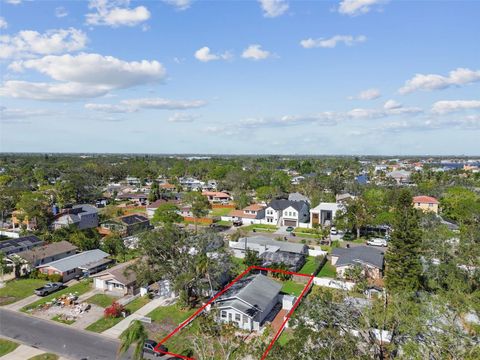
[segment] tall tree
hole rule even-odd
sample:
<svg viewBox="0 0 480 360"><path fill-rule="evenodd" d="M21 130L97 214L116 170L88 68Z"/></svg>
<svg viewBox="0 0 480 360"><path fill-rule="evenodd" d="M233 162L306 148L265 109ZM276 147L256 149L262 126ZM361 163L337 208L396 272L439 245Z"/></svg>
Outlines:
<svg viewBox="0 0 480 360"><path fill-rule="evenodd" d="M155 211L154 215L151 222L155 225L162 224L166 225L170 225L174 223L182 222L182 215L178 214L179 208L174 204L169 203L160 204Z"/></svg>
<svg viewBox="0 0 480 360"><path fill-rule="evenodd" d="M386 283L388 290L393 292L410 291L417 291L420 287L421 268L420 255L422 237L419 222L419 215L416 209L413 208L411 192L406 189L400 191L394 211L394 225L392 235L386 255Z"/></svg>
<svg viewBox="0 0 480 360"><path fill-rule="evenodd" d="M203 196L200 192L192 191L185 195L184 201L191 206L191 211L195 219L195 231L197 231L197 220L207 215L211 206L206 196Z"/></svg>
<svg viewBox="0 0 480 360"><path fill-rule="evenodd" d="M148 334L145 329L142 323L138 320L134 320L127 329L122 332L120 336L120 341L119 354L125 354L132 345L135 346L133 357L136 360L143 359L143 348L145 340L148 338Z"/></svg>

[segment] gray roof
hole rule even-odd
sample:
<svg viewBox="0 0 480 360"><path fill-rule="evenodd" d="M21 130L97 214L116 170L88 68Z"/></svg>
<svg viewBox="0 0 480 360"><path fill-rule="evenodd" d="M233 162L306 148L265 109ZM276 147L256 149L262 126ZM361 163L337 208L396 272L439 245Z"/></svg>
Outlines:
<svg viewBox="0 0 480 360"><path fill-rule="evenodd" d="M244 303L260 311L264 311L278 295L282 287L281 283L273 280L261 274L251 275L243 278L238 281L232 286L221 296L219 301L226 301L219 306L229 306L235 303L235 299L239 300ZM248 306L243 311L240 309L243 313Z"/></svg>
<svg viewBox="0 0 480 360"><path fill-rule="evenodd" d="M308 197L298 192L294 192L296 193L290 193L288 197L288 200L291 201L303 201L309 203L310 203L310 201Z"/></svg>
<svg viewBox="0 0 480 360"><path fill-rule="evenodd" d="M77 247L73 245L67 241L61 241L40 246L24 251L17 253L16 255L21 258L31 263L49 257L54 256L77 250Z"/></svg>
<svg viewBox="0 0 480 360"><path fill-rule="evenodd" d="M254 244L268 247L267 248L266 251L271 250L289 252L293 253L302 254L306 252L307 247L305 244L297 243L293 243L285 241L279 241L265 236L256 236L241 238L237 241L240 243L239 248L244 249L245 247L245 242L247 242L247 246L250 244ZM272 249L267 249L270 247Z"/></svg>
<svg viewBox="0 0 480 360"><path fill-rule="evenodd" d="M9 239L0 241L0 251L7 255L27 250L33 247L40 245L44 243L44 241L33 235L29 235L31 236L26 236L14 239Z"/></svg>
<svg viewBox="0 0 480 360"><path fill-rule="evenodd" d="M331 255L339 258L334 266L357 265L368 264L377 268L383 269L384 259L384 249L368 246L356 246L358 247L344 248L334 248Z"/></svg>
<svg viewBox="0 0 480 360"><path fill-rule="evenodd" d="M102 260L109 256L109 254L99 249L92 250L86 251L65 258L41 265L36 268L49 267L53 267L59 271L64 272L78 268L93 268L92 264L99 264L104 263Z"/></svg>
<svg viewBox="0 0 480 360"><path fill-rule="evenodd" d="M298 271L302 267L305 262L305 254L299 254L290 252L280 251L273 252L267 251L259 255L263 260L262 267L269 267L274 264L278 264L282 263L288 266L290 271Z"/></svg>
<svg viewBox="0 0 480 360"><path fill-rule="evenodd" d="M291 206L292 207L298 211L301 211L305 205L309 206L308 205L305 201L294 201L283 199L275 199L277 200L273 200L266 206L272 208L275 210L283 210Z"/></svg>

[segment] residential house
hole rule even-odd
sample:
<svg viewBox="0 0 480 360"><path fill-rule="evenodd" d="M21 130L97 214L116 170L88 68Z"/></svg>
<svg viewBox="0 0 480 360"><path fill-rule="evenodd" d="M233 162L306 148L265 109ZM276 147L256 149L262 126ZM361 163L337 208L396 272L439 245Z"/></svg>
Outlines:
<svg viewBox="0 0 480 360"><path fill-rule="evenodd" d="M262 260L263 261L262 265L267 267L273 264L283 263L288 266L291 271L297 271L302 267L305 262L305 258L308 253L308 248L305 244L282 241L275 240L265 236L255 236L240 238L238 242L230 241L229 246L235 257L240 258L244 258L247 250L255 251Z"/></svg>
<svg viewBox="0 0 480 360"><path fill-rule="evenodd" d="M140 186L141 184L141 182L139 178L130 176L127 176L126 181L128 185L136 186Z"/></svg>
<svg viewBox="0 0 480 360"><path fill-rule="evenodd" d="M271 201L267 206L265 210L265 223L274 225L283 226L299 227L301 223L308 223L309 217L309 206L307 202L303 201L293 201L282 199L277 199Z"/></svg>
<svg viewBox="0 0 480 360"><path fill-rule="evenodd" d="M89 276L90 274L94 274L105 269L112 260L108 258L109 254L99 249L95 249L76 254L48 263L37 266L37 268L40 272L48 275L57 274L62 275L62 281L66 282L78 276Z"/></svg>
<svg viewBox="0 0 480 360"><path fill-rule="evenodd" d="M203 190L202 195L207 197L208 201L211 203L219 203L223 204L228 203L232 200L232 198L229 194L224 192L208 191L204 191Z"/></svg>
<svg viewBox="0 0 480 360"><path fill-rule="evenodd" d="M146 205L148 197L148 195L143 193L122 193L124 194L117 195L117 199L120 200L126 200L135 203L140 206L141 205Z"/></svg>
<svg viewBox="0 0 480 360"><path fill-rule="evenodd" d="M378 279L383 276L384 262L384 257L385 249L363 245L349 248L333 248L331 255L331 264L337 269L337 274L341 277L345 277L345 271L359 265L363 269L363 273L370 279Z"/></svg>
<svg viewBox="0 0 480 360"><path fill-rule="evenodd" d="M57 242L39 246L13 254L12 257L17 257L21 263L19 274L24 275L28 273L33 269L40 265L52 262L76 254L77 247L66 241L61 241Z"/></svg>
<svg viewBox="0 0 480 360"><path fill-rule="evenodd" d="M413 204L414 208L419 209L425 212L432 212L436 214L438 214L439 210L439 202L436 198L428 196L416 196L414 197L413 198Z"/></svg>
<svg viewBox="0 0 480 360"><path fill-rule="evenodd" d="M300 175L301 176L296 176L291 179L291 184L294 185L299 185L304 179L305 181L305 177Z"/></svg>
<svg viewBox="0 0 480 360"><path fill-rule="evenodd" d="M204 182L194 178L188 177L182 177L178 180L180 184L184 190L191 191L201 190L202 188L205 184Z"/></svg>
<svg viewBox="0 0 480 360"><path fill-rule="evenodd" d="M131 261L125 263L119 264L96 274L92 275L94 288L110 292L119 296L130 295L135 295L140 292L140 287L137 285L136 274L133 270L129 268L135 261Z"/></svg>
<svg viewBox="0 0 480 360"><path fill-rule="evenodd" d="M156 210L157 210L160 205L168 203L176 205L178 205L179 202L176 200L171 200L159 199L151 203L146 206L146 212L147 216L149 219L153 218L154 215Z"/></svg>
<svg viewBox="0 0 480 360"><path fill-rule="evenodd" d="M341 203L331 203L323 202L314 208L310 210L310 227L315 227L316 225L325 226L329 226L333 224L338 212L343 210L345 206Z"/></svg>
<svg viewBox="0 0 480 360"><path fill-rule="evenodd" d="M396 170L386 174L387 177L391 178L396 181L396 183L400 185L409 183L410 181L411 172L410 171L402 170Z"/></svg>
<svg viewBox="0 0 480 360"><path fill-rule="evenodd" d="M216 191L217 189L218 184L216 180L209 180L202 186L202 190L205 191Z"/></svg>
<svg viewBox="0 0 480 360"><path fill-rule="evenodd" d="M345 204L346 203L356 198L357 197L349 193L343 193L341 194L337 194L335 197L337 203Z"/></svg>
<svg viewBox="0 0 480 360"><path fill-rule="evenodd" d="M303 201L309 204L310 204L310 199L306 196L298 192L294 192L296 193L290 193L288 197L288 200L291 201Z"/></svg>
<svg viewBox="0 0 480 360"><path fill-rule="evenodd" d="M44 244L44 241L33 235L21 237L14 239L9 239L0 241L0 252L2 252L6 255L10 255L34 248L34 247L39 246Z"/></svg>
<svg viewBox="0 0 480 360"><path fill-rule="evenodd" d="M99 219L98 214L98 209L91 205L84 204L82 205L76 205L69 209L67 209L63 212L57 215L52 225L53 229L55 230L72 225L76 226L80 230L97 227Z"/></svg>
<svg viewBox="0 0 480 360"><path fill-rule="evenodd" d="M166 192L175 192L176 190L176 186L172 184L168 183L161 183L160 185L159 183L159 188L165 191Z"/></svg>
<svg viewBox="0 0 480 360"><path fill-rule="evenodd" d="M249 331L259 331L269 315L279 302L280 298L279 296L282 285L281 283L273 280L262 274L260 274L243 277L234 284L221 296L214 302L214 306L218 309L219 313L217 320L224 323L233 323L241 329Z"/></svg>
<svg viewBox="0 0 480 360"><path fill-rule="evenodd" d="M229 214L230 220L241 220L243 224L257 224L261 223L265 216L265 206L258 204L252 204L240 210L232 210Z"/></svg>
<svg viewBox="0 0 480 360"><path fill-rule="evenodd" d="M139 214L132 214L123 216L103 222L100 227L107 232L116 232L125 237L133 235L147 230L151 228L149 220L146 216Z"/></svg>

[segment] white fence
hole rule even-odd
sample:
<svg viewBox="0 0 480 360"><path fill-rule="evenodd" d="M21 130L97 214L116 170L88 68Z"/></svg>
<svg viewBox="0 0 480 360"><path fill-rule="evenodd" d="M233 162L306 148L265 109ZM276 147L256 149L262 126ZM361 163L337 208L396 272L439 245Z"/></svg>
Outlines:
<svg viewBox="0 0 480 360"><path fill-rule="evenodd" d="M320 256L325 256L329 253L326 251L324 251L320 249L309 249L308 251L308 255L311 256L315 256L313 257Z"/></svg>
<svg viewBox="0 0 480 360"><path fill-rule="evenodd" d="M354 282L343 281L330 278L319 277L315 277L313 281L313 284L318 286L322 286L331 288L350 291L354 288L355 284Z"/></svg>
<svg viewBox="0 0 480 360"><path fill-rule="evenodd" d="M0 230L0 235L5 236L11 238L19 238L20 236L18 232L8 231L4 230Z"/></svg>

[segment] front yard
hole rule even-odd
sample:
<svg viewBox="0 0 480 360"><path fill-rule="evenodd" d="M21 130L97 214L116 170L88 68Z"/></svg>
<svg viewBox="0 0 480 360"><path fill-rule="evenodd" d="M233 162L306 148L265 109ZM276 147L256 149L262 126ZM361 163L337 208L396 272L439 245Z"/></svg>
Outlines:
<svg viewBox="0 0 480 360"><path fill-rule="evenodd" d="M222 216L226 216L235 209L229 208L215 208L211 210L210 215L212 216L216 216L220 217Z"/></svg>
<svg viewBox="0 0 480 360"><path fill-rule="evenodd" d="M84 301L91 304L94 304L103 308L105 308L111 305L114 301L118 299L119 298L111 296L104 294L96 294L89 298Z"/></svg>
<svg viewBox="0 0 480 360"><path fill-rule="evenodd" d="M278 230L278 227L274 225L262 224L254 224L250 225L242 227L242 229L249 230L247 231L264 232L274 232Z"/></svg>
<svg viewBox="0 0 480 360"><path fill-rule="evenodd" d="M324 277L335 278L336 276L336 268L332 265L330 261L327 261L320 271L317 276L320 277Z"/></svg>
<svg viewBox="0 0 480 360"><path fill-rule="evenodd" d="M6 282L4 287L0 289L0 305L7 305L16 302L29 296L34 294L35 289L43 286L46 282L45 280L33 279L18 279Z"/></svg>
<svg viewBox="0 0 480 360"><path fill-rule="evenodd" d="M114 326L124 319L123 317L113 318L106 318L102 317L102 318L93 323L89 325L86 329L93 332L100 333ZM147 297L139 297L134 300L125 306L125 310L126 309L130 315L135 312L146 304L151 300Z"/></svg>
<svg viewBox="0 0 480 360"><path fill-rule="evenodd" d="M92 289L90 281L86 280L87 281L82 281L69 287L63 289L47 296L37 301L22 308L21 311L26 312L31 311L40 306L44 304L60 297L65 294L73 294L77 296L81 295Z"/></svg>
<svg viewBox="0 0 480 360"><path fill-rule="evenodd" d="M0 357L2 357L7 354L15 350L19 345L19 344L12 341L7 340L3 339L0 339Z"/></svg>

